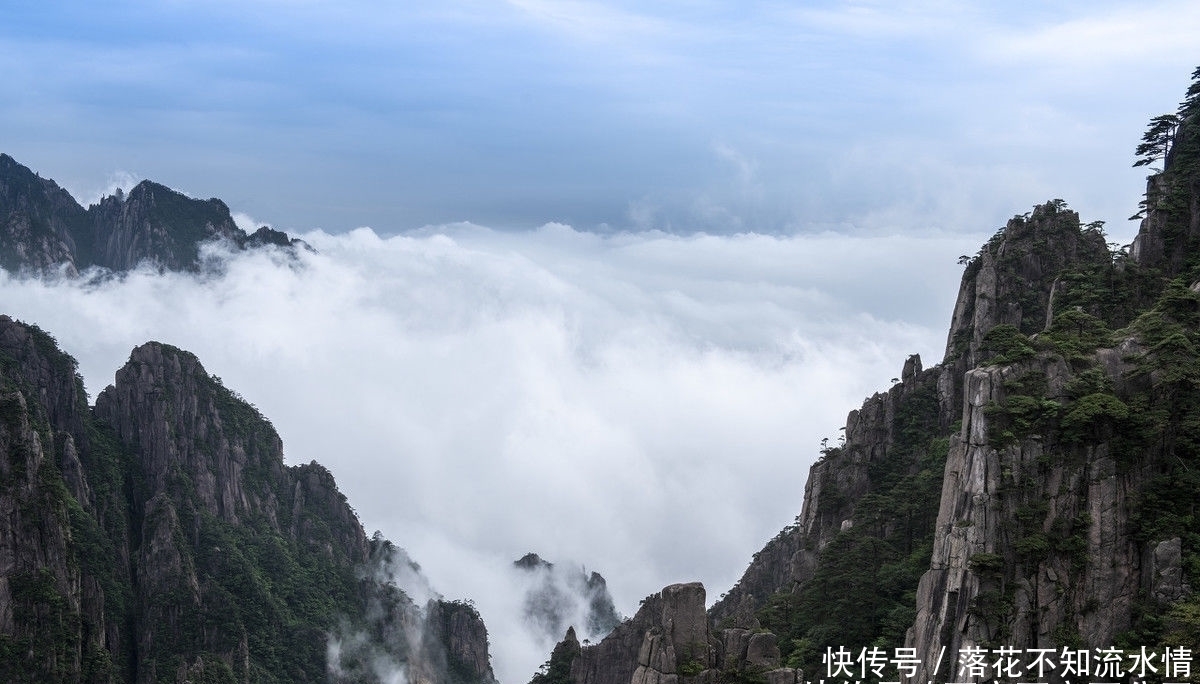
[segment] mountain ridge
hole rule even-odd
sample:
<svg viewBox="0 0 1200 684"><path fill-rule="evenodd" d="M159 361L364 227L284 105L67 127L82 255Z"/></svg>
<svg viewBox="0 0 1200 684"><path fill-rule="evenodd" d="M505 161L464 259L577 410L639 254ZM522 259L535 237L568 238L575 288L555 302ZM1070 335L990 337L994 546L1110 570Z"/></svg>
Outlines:
<svg viewBox="0 0 1200 684"><path fill-rule="evenodd" d="M90 408L74 363L43 330L0 316L0 504L5 525L0 525L0 679L16 682L309 681L378 682L405 668L416 682L486 684L493 682L486 629L473 606L436 599L419 607L397 586L391 569L406 556L379 535L369 540L329 471L316 463L285 466L281 441L271 424L254 408L206 372L195 355L157 341L140 345ZM353 644L329 660L332 644Z"/></svg>
<svg viewBox="0 0 1200 684"><path fill-rule="evenodd" d="M0 267L14 273L42 274L60 270L73 277L92 267L123 273L146 261L168 271L198 271L201 266L200 245L219 240L240 250L271 246L288 250L308 248L303 241L263 225L251 234L237 226L227 205L219 199L197 200L153 181L142 180L127 193L121 190L84 209L68 192L49 179L44 179L6 154L0 152Z"/></svg>

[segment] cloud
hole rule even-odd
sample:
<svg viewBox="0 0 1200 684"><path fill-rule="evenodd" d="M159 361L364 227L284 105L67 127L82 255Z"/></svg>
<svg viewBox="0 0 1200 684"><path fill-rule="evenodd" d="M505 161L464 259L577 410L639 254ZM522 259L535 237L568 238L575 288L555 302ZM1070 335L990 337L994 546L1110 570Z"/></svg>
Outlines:
<svg viewBox="0 0 1200 684"><path fill-rule="evenodd" d="M114 167L138 169L154 180L223 199L282 228L372 226L386 232L468 218L498 226L532 227L548 220L706 232L786 232L804 223L857 224L887 208L877 199L909 184L952 182L964 205L979 208L1006 197L1001 211L977 211L967 230L980 231L1045 198L1060 195L1082 209L1114 221L1134 211L1143 182L1129 159L1146 119L1175 105L1192 66L1187 48L1200 14L1184 1L1075 3L1017 11L989 2L882 2L752 3L748 5L521 0L504 3L458 0L437 5L308 2L279 13L279 1L225 2L29 10L0 26L1 108L8 154L90 197L90 179ZM885 177L871 155L884 142L904 151ZM743 183L738 159L713 155L713 141L752 165L753 184ZM918 177L902 156L932 158L935 175ZM1056 189L1027 196L1028 179L1039 175ZM858 178L839 185L829 181L851 163ZM983 174L979 168L1012 169L1013 173Z"/></svg>
<svg viewBox="0 0 1200 684"><path fill-rule="evenodd" d="M508 0L508 4L533 19L565 33L578 40L599 40L606 42L620 38L628 39L631 35L658 40L675 32L671 23L647 14L641 14L623 10L608 3L573 0L550 2L543 0Z"/></svg>
<svg viewBox="0 0 1200 684"><path fill-rule="evenodd" d="M763 189L758 177L758 163L753 159L747 156L734 147L725 143L715 143L712 149L717 157L731 165L734 170L738 188L743 195L750 197L762 197Z"/></svg>
<svg viewBox="0 0 1200 684"><path fill-rule="evenodd" d="M511 562L529 552L603 573L621 614L633 614L639 599L674 581L703 580L714 598L733 584L757 549L799 513L805 479L823 436L836 436L847 412L897 374L907 354L920 351L929 365L939 360L958 276L957 255L974 251L978 240L952 236L855 238L843 236L671 235L655 232L597 235L554 224L517 234L464 224L387 238L365 228L341 235L305 233L317 254L301 253L299 266L267 250L229 256L222 275L205 278L140 271L109 281L48 283L0 278L0 310L49 330L76 359L92 396L109 382L133 346L154 338L195 352L208 370L262 409L280 431L289 463L318 461L330 468L368 529L380 529L421 565L433 588L449 598L474 598L492 631L494 663L504 682L523 682L548 655L540 645L506 628L520 611L520 593L512 590Z"/></svg>
<svg viewBox="0 0 1200 684"><path fill-rule="evenodd" d="M138 174L124 171L116 171L109 174L107 182L100 189L92 188L86 189L75 187L65 188L76 200L82 207L87 207L93 204L98 204L103 198L114 195L118 192L127 193L144 178Z"/></svg>
<svg viewBox="0 0 1200 684"><path fill-rule="evenodd" d="M948 29L974 25L980 20L977 9L968 3L934 1L897 4L867 0L831 3L824 7L818 6L786 9L779 14L795 27L848 37L891 40L910 38L926 38L936 36L940 39L954 38L946 34Z"/></svg>
<svg viewBox="0 0 1200 684"><path fill-rule="evenodd" d="M233 212L231 216L238 228L248 233L252 234L262 226L271 227L271 224L259 221L250 215L243 212Z"/></svg>
<svg viewBox="0 0 1200 684"><path fill-rule="evenodd" d="M1021 27L1017 30L996 31L978 44L985 56L1008 61L1029 61L1044 65L1083 67L1093 73L1110 70L1116 65L1140 65L1144 68L1147 63L1176 64L1181 54L1188 54L1193 48L1197 31L1200 27L1200 9L1192 2L1174 1L1093 9L1087 12L1035 27Z"/></svg>

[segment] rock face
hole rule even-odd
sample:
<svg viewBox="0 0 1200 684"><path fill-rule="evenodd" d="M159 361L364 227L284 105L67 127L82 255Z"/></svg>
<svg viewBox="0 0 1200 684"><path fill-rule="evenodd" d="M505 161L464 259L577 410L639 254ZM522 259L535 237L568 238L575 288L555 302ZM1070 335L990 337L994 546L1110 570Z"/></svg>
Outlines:
<svg viewBox="0 0 1200 684"><path fill-rule="evenodd" d="M1029 214L1015 217L982 248L977 256L968 263L954 308L946 349L946 361L958 361L954 366L961 371L974 368L984 361L984 335L999 324L1013 325L1026 335L1037 333L1050 324L1047 317L1056 289L1065 286L1059 280L1062 273L1110 266L1112 261L1103 234L1096 227L1081 228L1078 214L1066 208L1060 199L1036 207Z"/></svg>
<svg viewBox="0 0 1200 684"><path fill-rule="evenodd" d="M425 682L492 682L485 627L471 606L434 600L419 610L396 585L399 552L379 536L370 542L329 472L317 464L285 466L279 436L260 413L206 372L194 355L157 342L139 346L90 410L72 360L41 330L0 317L0 489L0 679L15 681L161 682L166 681L326 681L339 672L326 659L338 633L357 634ZM411 641L381 639L389 623ZM383 675L370 669L347 681L380 681Z"/></svg>
<svg viewBox="0 0 1200 684"><path fill-rule="evenodd" d="M792 590L814 578L823 549L843 533L863 521L854 519L860 500L879 491L886 478L888 487L913 485L915 479L923 477L927 491L933 471L940 477L942 453L931 453L927 436L948 430L957 402L949 369L940 366L924 371L919 356L914 355L905 362L899 382L886 392L874 395L848 416L842 445L830 448L810 470L800 514L795 523L776 536L755 557L741 579L709 612L717 625L753 627L758 625L756 614L776 592ZM918 512L907 519L905 533L915 540L932 534L935 508Z"/></svg>
<svg viewBox="0 0 1200 684"><path fill-rule="evenodd" d="M740 629L713 630L705 611L705 589L698 583L672 585L645 599L634 617L618 626L610 635L598 644L580 647L573 629L569 629L565 638L555 649L544 673L535 676L533 684L556 684L563 681L581 684L714 684L719 681L746 681L761 677L773 684L795 684L803 679L803 674L792 668L779 668L780 654L774 634Z"/></svg>
<svg viewBox="0 0 1200 684"><path fill-rule="evenodd" d="M76 237L88 233L88 218L85 211L70 195L51 180L40 178L7 155L0 154L0 267L13 272L23 269L46 271L62 266L71 273L75 273L78 248Z"/></svg>
<svg viewBox="0 0 1200 684"><path fill-rule="evenodd" d="M534 632L551 640L563 633L573 620L578 620L580 629L587 639L595 641L607 635L620 621L605 580L598 572L587 573L583 568L562 568L541 558L536 553L529 553L512 564L528 583L523 602L524 620Z"/></svg>
<svg viewBox="0 0 1200 684"><path fill-rule="evenodd" d="M1055 648L1080 639L1087 645L1113 644L1130 627L1139 593L1150 587L1141 577L1142 558L1149 550L1131 534L1130 518L1144 474L1120 467L1111 443L1086 444L1074 453L1066 453L1043 434L998 446L995 434L995 418L987 416L987 407L1004 405L1006 385L1032 374L1049 378L1048 396L1063 400L1068 394L1064 383L1071 377L1064 363L1040 359L1023 364L977 369L968 373L966 417L960 435L953 441L947 465L936 539L929 571L923 576L917 592L918 614L908 638L919 654L935 654L925 664L933 672L937 653L944 645L951 654L965 647L1011 645L1023 648ZM1168 560L1165 574L1178 576L1179 564ZM1172 598L1180 598L1181 584L1176 580ZM1171 540L1157 545L1171 547Z"/></svg>
<svg viewBox="0 0 1200 684"><path fill-rule="evenodd" d="M38 274L60 270L72 276L93 265L117 272L129 270L146 260L162 269L175 271L198 270L201 264L200 244L217 239L239 249L273 246L289 249L304 246L302 242L265 226L249 235L235 224L227 206L219 199L197 200L150 181L142 181L126 195L120 191L85 209L53 181L41 178L8 156L0 153L0 266L8 271Z"/></svg>
<svg viewBox="0 0 1200 684"><path fill-rule="evenodd" d="M927 669L918 678L955 681L954 658L963 649L1103 648L1137 639L1144 646L1190 644L1197 601L1188 572L1200 559L1200 527L1185 509L1200 491L1191 474L1200 467L1199 428L1191 418L1200 407L1200 368L1200 298L1189 280L1173 280L1180 257L1155 257L1156 232L1173 221L1152 213L1143 223L1140 256L1110 255L1096 226L1080 226L1077 215L1055 200L1009 222L966 267L943 363L924 371L915 357L905 364L901 381L848 416L843 444L828 448L811 470L797 522L765 545L736 586L709 611L714 624L732 629L764 626L778 633L786 664L818 669L825 647L913 647ZM1182 264L1200 264L1200 253L1187 253Z"/></svg>
<svg viewBox="0 0 1200 684"><path fill-rule="evenodd" d="M144 259L150 258L169 271L195 268L199 259L198 245L207 240L223 239L235 244L246 241L247 236L233 221L227 206L217 198L204 201L191 199L164 186L143 180L126 195L109 196L87 211L92 222L93 262L118 271L131 269Z"/></svg>

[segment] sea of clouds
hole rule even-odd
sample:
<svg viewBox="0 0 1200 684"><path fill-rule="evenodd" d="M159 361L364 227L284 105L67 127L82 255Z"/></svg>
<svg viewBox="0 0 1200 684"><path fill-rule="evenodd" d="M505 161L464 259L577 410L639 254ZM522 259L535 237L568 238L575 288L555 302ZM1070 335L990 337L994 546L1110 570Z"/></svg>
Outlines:
<svg viewBox="0 0 1200 684"><path fill-rule="evenodd" d="M672 582L702 580L712 601L735 582L755 551L799 514L807 472L825 436L835 440L848 412L873 392L885 390L910 353L920 352L927 367L940 360L959 275L958 255L974 253L982 236L687 235L648 232L601 235L554 224L515 233L461 223L387 237L368 229L301 235L315 250L292 256L269 250L233 254L215 245L207 251L215 268L199 275L139 270L121 277L39 282L0 275L0 311L43 327L76 359L91 397L109 383L133 346L152 339L194 351L208 370L259 407L280 432L289 464L317 460L331 470L368 530L379 529L418 562L435 589L450 599L472 598L489 625L494 667L504 684L523 683L548 656L552 640L521 624L526 582L511 564L530 550L557 564L604 574L619 612L631 616L641 598Z"/></svg>

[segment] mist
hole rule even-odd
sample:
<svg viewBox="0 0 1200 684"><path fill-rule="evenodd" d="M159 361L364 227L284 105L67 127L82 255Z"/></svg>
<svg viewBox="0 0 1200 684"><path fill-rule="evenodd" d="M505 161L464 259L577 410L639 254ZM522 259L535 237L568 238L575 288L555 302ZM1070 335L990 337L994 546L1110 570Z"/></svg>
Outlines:
<svg viewBox="0 0 1200 684"><path fill-rule="evenodd" d="M292 256L269 250L232 254L213 244L206 251L213 269L198 275L138 270L123 276L40 282L0 275L0 311L44 328L75 358L93 399L138 344L155 339L195 352L207 370L257 406L277 427L289 464L317 461L330 469L368 531L378 529L417 562L433 590L450 599L473 599L489 628L494 669L504 684L524 683L548 656L547 636L530 627L521 615L529 581L513 571L512 562L532 551L563 566L602 573L620 614L633 615L641 598L673 582L701 580L712 601L735 582L756 551L799 513L807 472L825 436L835 440L848 412L897 376L907 355L920 352L926 367L940 361L963 254L973 254L984 236L932 234L866 238L835 234L785 236L630 233L599 235L556 224L519 232L457 223L389 237L366 228L335 235L317 231L300 236L317 250Z"/></svg>

